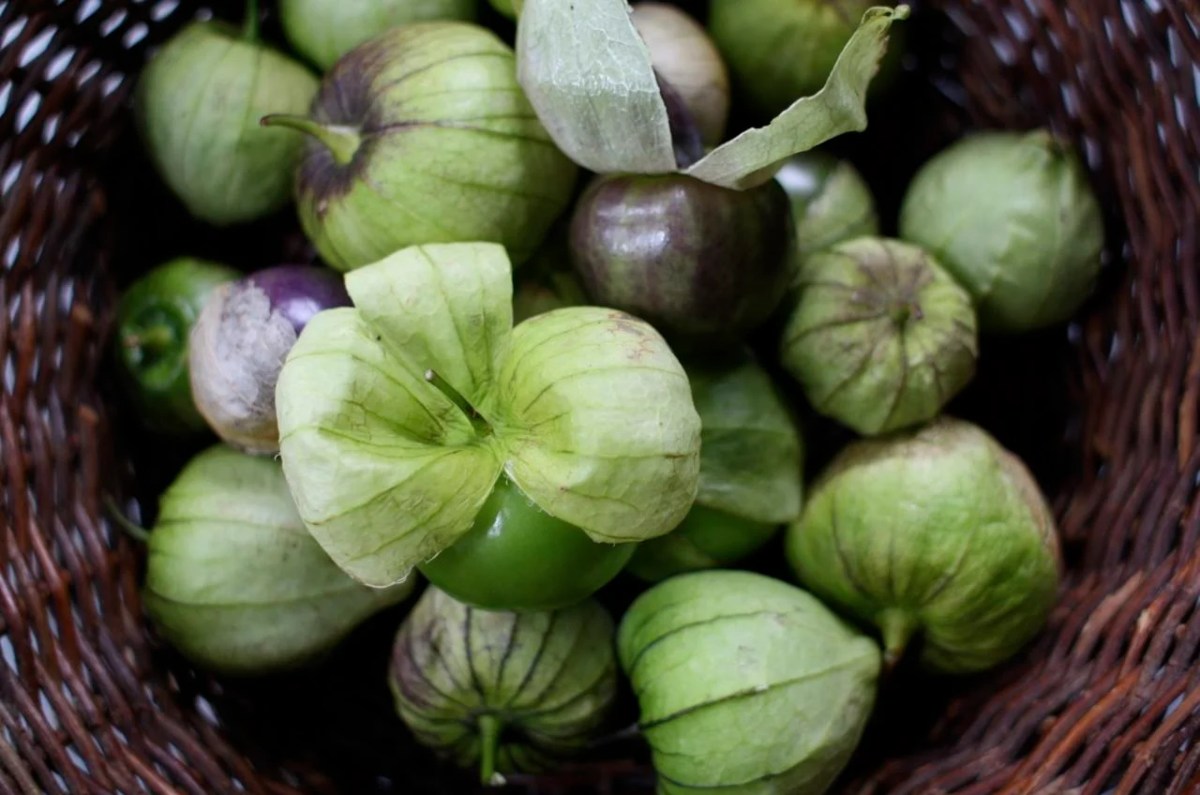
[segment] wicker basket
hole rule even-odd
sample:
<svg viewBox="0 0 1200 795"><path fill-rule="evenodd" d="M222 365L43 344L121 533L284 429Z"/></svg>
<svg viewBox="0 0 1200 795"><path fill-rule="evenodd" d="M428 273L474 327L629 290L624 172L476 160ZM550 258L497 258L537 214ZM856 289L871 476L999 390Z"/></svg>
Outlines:
<svg viewBox="0 0 1200 795"><path fill-rule="evenodd" d="M987 677L952 681L911 678L885 691L879 717L839 792L859 795L1200 793L1200 521L1198 415L1200 404L1200 16L1196 0L926 0L907 27L914 58L905 88L872 113L871 131L838 144L864 164L888 213L918 163L969 124L1018 128L1047 124L1080 144L1110 213L1110 261L1104 286L1077 324L1029 340L988 344L981 381L955 407L984 421L1029 461L1055 500L1070 566L1060 605L1041 639L1014 663ZM3 399L0 403L0 793L34 793L464 793L473 787L406 743L381 684L386 647L397 616L382 615L320 672L259 683L222 682L197 674L151 638L138 607L139 549L105 518L105 497L118 494L126 511L157 492L187 450L162 450L124 421L105 374L114 287L145 265L184 250L248 264L312 257L289 212L247 231L211 232L187 221L150 174L128 125L128 92L145 53L199 11L190 0L0 0L0 281ZM556 777L518 781L513 793L632 793L652 790L652 777L636 747L613 743ZM236 18L242 4L223 2L215 10Z"/></svg>

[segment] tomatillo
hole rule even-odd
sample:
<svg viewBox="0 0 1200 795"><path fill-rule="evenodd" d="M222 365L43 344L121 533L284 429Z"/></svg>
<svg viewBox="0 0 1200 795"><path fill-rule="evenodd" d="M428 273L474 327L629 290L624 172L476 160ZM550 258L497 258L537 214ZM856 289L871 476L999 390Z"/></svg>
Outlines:
<svg viewBox="0 0 1200 795"><path fill-rule="evenodd" d="M188 357L189 336L206 299L215 288L237 278L238 272L222 264L189 257L180 257L159 265L130 286L122 296L117 313L117 356L123 384L137 405L143 424L157 432L185 434L201 431L207 427L194 403L189 380Z"/></svg>
<svg viewBox="0 0 1200 795"><path fill-rule="evenodd" d="M336 563L361 582L380 588L398 582L493 521L479 518L502 478L508 478L533 505L602 545L636 543L668 533L684 519L698 492L701 426L683 367L654 327L626 313L600 307L563 307L512 325L512 268L503 247L493 243L460 243L412 247L347 275L346 286L354 306L318 312L301 334L279 374L275 398L282 463L305 525ZM520 574L523 583L537 572L473 565L488 580ZM553 601L540 593L535 602L542 608L576 595L571 590ZM532 608L518 593L503 593L514 598L504 609ZM535 556L547 555L538 533Z"/></svg>
<svg viewBox="0 0 1200 795"><path fill-rule="evenodd" d="M432 560L418 567L419 571L435 585L458 600L483 609L526 610L552 610L579 603L614 578L628 562L638 544L603 544L592 541L581 529L541 511L508 477L501 476L467 534Z"/></svg>
<svg viewBox="0 0 1200 795"><path fill-rule="evenodd" d="M725 511L696 504L681 524L670 534L643 542L628 567L629 572L644 580L656 582L684 572L703 569L720 568L744 558L756 551L772 537L779 528L779 523L756 521Z"/></svg>
<svg viewBox="0 0 1200 795"><path fill-rule="evenodd" d="M685 518L671 533L642 541L626 570L643 580L656 581L690 570L730 567L765 545L781 525L799 517L803 497L802 478L804 447L800 429L768 374L746 349L738 357L722 361L692 362L687 368L694 403L701 420L701 459L697 497Z"/></svg>
<svg viewBox="0 0 1200 795"><path fill-rule="evenodd" d="M679 349L681 344L698 351L736 348L749 332L762 325L777 307L795 273L795 233L788 196L774 180L750 190L728 190L682 174L662 175L606 175L597 178L578 200L570 225L570 256L576 272L594 304L624 310L651 323Z"/></svg>

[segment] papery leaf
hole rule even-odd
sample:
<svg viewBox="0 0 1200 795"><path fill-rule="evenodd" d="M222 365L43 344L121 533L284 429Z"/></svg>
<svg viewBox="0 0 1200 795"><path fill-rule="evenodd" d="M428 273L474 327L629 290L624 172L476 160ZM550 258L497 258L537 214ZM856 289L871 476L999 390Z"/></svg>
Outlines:
<svg viewBox="0 0 1200 795"><path fill-rule="evenodd" d="M415 372L411 362L402 361L356 308L318 313L301 335L280 374L276 395L283 468L297 507L311 534L341 568L360 581L378 588L404 580L414 566L434 556L468 530L500 472L500 462L490 445L477 439L469 420L455 404Z"/></svg>
<svg viewBox="0 0 1200 795"><path fill-rule="evenodd" d="M867 10L860 25L842 51L824 87L816 94L798 100L764 127L748 130L718 147L685 171L689 175L723 187L747 189L768 181L784 160L798 153L809 150L843 133L864 130L867 125L865 106L867 90L887 48L891 23L908 17L909 7L903 4L895 8L877 7Z"/></svg>
<svg viewBox="0 0 1200 795"><path fill-rule="evenodd" d="M789 415L767 373L749 358L735 367L716 369L688 368L694 403L702 420L702 456L697 504L757 521L783 523L797 518L801 510L803 446L795 423Z"/></svg>
<svg viewBox="0 0 1200 795"><path fill-rule="evenodd" d="M516 45L519 81L542 123L561 150L576 163L598 173L668 173L676 170L669 120L647 48L633 25L626 0L526 0L520 15Z"/></svg>
<svg viewBox="0 0 1200 795"><path fill-rule="evenodd" d="M669 532L683 517L693 502L697 482L700 421L693 407L686 374L660 335L648 324L622 312L594 307L568 307L531 318L514 330L512 354L500 377L498 402L505 407L507 472L520 488L545 511L581 528L597 541L615 543L642 540Z"/></svg>
<svg viewBox="0 0 1200 795"><path fill-rule="evenodd" d="M528 0L519 21L517 43L518 77L542 123L558 145L575 162L597 173L666 173L676 171L669 119L647 49L630 20L626 0ZM766 182L784 160L846 132L866 129L866 93L887 47L891 23L908 17L908 6L870 8L841 53L821 92L799 99L764 127L752 129L719 146L683 172L722 187L746 189Z"/></svg>
<svg viewBox="0 0 1200 795"><path fill-rule="evenodd" d="M827 791L857 746L874 704L881 663L878 647L809 594L782 581L745 571L708 571L673 577L641 595L626 612L617 634L618 656L639 702L639 728L651 748L662 795L696 794L717 795L820 795ZM730 743L731 727L741 736L754 738L753 742Z"/></svg>
<svg viewBox="0 0 1200 795"><path fill-rule="evenodd" d="M420 245L404 249L368 267L351 272L346 278L347 289L364 322L373 329L422 377L426 370L432 370L463 394L478 409L484 412L496 370L506 353L512 328L512 269L502 246L486 243Z"/></svg>

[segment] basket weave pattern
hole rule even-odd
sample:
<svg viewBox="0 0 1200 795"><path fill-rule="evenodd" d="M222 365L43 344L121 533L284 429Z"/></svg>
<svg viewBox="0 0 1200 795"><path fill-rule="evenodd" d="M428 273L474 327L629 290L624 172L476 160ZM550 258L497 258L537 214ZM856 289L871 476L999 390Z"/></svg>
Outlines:
<svg viewBox="0 0 1200 795"><path fill-rule="evenodd" d="M1079 144L1111 214L1111 285L1072 331L1074 423L1067 430L1071 478L1055 498L1070 565L1063 597L1047 632L1017 663L952 700L918 752L885 754L859 764L842 790L856 795L1157 794L1200 793L1200 521L1198 415L1200 408L1200 8L1195 0L928 0L917 13L945 12L964 37L952 87L977 123L1012 128L1047 125ZM0 0L0 518L0 793L291 793L334 791L313 766L234 741L205 695L213 686L188 671L161 664L138 604L139 551L105 519L104 495L119 488L126 471L113 433L103 372L114 298L105 157L128 128L127 95L149 44L163 40L197 10L188 0ZM624 765L598 765L582 777L587 792L629 792ZM566 792L571 783L531 782L527 792Z"/></svg>

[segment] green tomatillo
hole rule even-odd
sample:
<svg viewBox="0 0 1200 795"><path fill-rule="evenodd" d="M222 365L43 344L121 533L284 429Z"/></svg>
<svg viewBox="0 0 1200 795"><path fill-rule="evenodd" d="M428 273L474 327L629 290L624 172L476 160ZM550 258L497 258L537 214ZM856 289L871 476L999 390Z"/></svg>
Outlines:
<svg viewBox="0 0 1200 795"><path fill-rule="evenodd" d="M750 572L704 571L673 577L642 594L622 617L617 636L618 659L633 686L640 708L639 728L652 750L660 795L723 793L731 795L822 795L844 767L859 741L875 700L880 664L879 648L834 615L813 596L789 584Z"/></svg>
<svg viewBox="0 0 1200 795"><path fill-rule="evenodd" d="M487 241L502 243L516 263L528 258L569 203L578 169L555 146L535 115L516 80L513 51L490 31L471 23L443 21L416 23L395 28L363 43L341 58L325 77L309 116L270 115L262 123L293 127L310 135L296 177L296 197L302 227L328 264L345 271L365 265L410 245L445 242Z"/></svg>
<svg viewBox="0 0 1200 795"><path fill-rule="evenodd" d="M1023 464L981 429L961 420L943 418L913 433L853 443L837 457L813 487L801 518L788 528L787 555L801 582L824 600L881 629L888 659L894 663L918 637L920 660L929 670L963 674L990 668L1012 656L1040 630L1055 602L1061 562L1054 520L1038 486Z"/></svg>
<svg viewBox="0 0 1200 795"><path fill-rule="evenodd" d="M1079 158L1070 147L1043 129L1027 133L991 132L974 134L941 152L920 170L907 191L900 215L900 236L929 250L975 298L983 331L1022 332L1066 321L1088 297L1100 268L1104 236L1103 215Z"/></svg>
<svg viewBox="0 0 1200 795"><path fill-rule="evenodd" d="M201 431L207 426L192 398L188 365L189 337L207 298L215 288L238 278L238 272L222 264L194 258L181 257L158 266L129 286L122 296L117 311L117 353L123 383L135 402L141 419L148 428L163 433L185 433Z"/></svg>
<svg viewBox="0 0 1200 795"><path fill-rule="evenodd" d="M461 541L490 552L490 545L470 531L495 524L480 514L525 497L542 513L575 527L599 545L637 542L671 531L687 513L697 492L700 428L684 369L652 326L622 312L594 307L567 307L512 324L512 269L502 247L492 243L413 246L348 275L345 284L355 307L322 311L305 328L280 373L275 395L283 466L305 524L333 559L356 579L377 587L392 584ZM493 492L511 482L519 491L490 503ZM513 593L513 601L526 601L527 594ZM550 534L563 529L547 521ZM496 575L517 579L519 571Z"/></svg>
<svg viewBox="0 0 1200 795"><path fill-rule="evenodd" d="M293 48L323 71L327 70L343 55L359 44L394 27L423 21L440 20L474 20L478 0L279 0L279 15L284 33Z"/></svg>
<svg viewBox="0 0 1200 795"><path fill-rule="evenodd" d="M455 598L477 607L513 610L548 610L579 603L615 577L629 560L637 544L597 544L580 529L542 511L503 475L481 508L467 534L418 569L426 578Z"/></svg>
<svg viewBox="0 0 1200 795"><path fill-rule="evenodd" d="M800 98L814 94L823 87L839 56L868 9L881 4L876 0L712 0L709 16L709 32L731 68L740 97L744 96L761 112L771 115L779 113ZM893 47L881 67L886 74L897 68L899 47Z"/></svg>
<svg viewBox="0 0 1200 795"><path fill-rule="evenodd" d="M477 611L430 586L404 622L395 641L389 679L398 714L419 741L462 766L478 765L483 784L504 785L504 773L543 770L555 759L581 750L602 724L617 692L617 669L613 647L613 622L594 599L554 612Z"/></svg>
<svg viewBox="0 0 1200 795"><path fill-rule="evenodd" d="M194 457L161 497L158 519L149 537L143 603L158 632L190 661L211 671L240 675L266 674L305 665L332 648L359 623L379 610L400 602L411 591L411 583L380 590L365 587L344 574L310 537L298 515L278 462L215 446Z"/></svg>
<svg viewBox="0 0 1200 795"><path fill-rule="evenodd" d="M774 176L789 196L796 228L797 243L802 257L857 237L879 235L879 222L873 195L863 177L849 161L840 160L826 153L815 150L791 157Z"/></svg>
<svg viewBox="0 0 1200 795"><path fill-rule="evenodd" d="M728 512L696 504L678 527L669 534L640 544L626 569L635 576L650 582L656 582L683 572L717 568L732 564L752 554L768 542L779 531L780 524L749 519Z"/></svg>
<svg viewBox="0 0 1200 795"><path fill-rule="evenodd" d="M682 523L670 534L640 543L627 569L646 580L658 580L684 571L725 566L737 562L765 544L783 524L798 518L801 509L803 445L797 426L766 372L743 352L730 361L706 365L692 364L687 367L694 402L702 423L699 487L695 503Z"/></svg>
<svg viewBox="0 0 1200 795"><path fill-rule="evenodd" d="M258 120L265 112L304 113L317 90L319 82L305 67L257 40L257 4L252 0L247 5L247 22L243 32L220 22L196 22L184 28L160 49L142 71L135 97L136 116L149 157L166 184L178 196L193 216L218 226L251 221L286 206L295 167L301 156L302 140L260 128Z"/></svg>
<svg viewBox="0 0 1200 795"><path fill-rule="evenodd" d="M884 433L930 420L974 377L978 349L975 313L969 294L922 249L900 241L877 238L857 238L809 256L803 263L797 285L798 299L784 330L781 355L783 365L801 384L813 408L865 435Z"/></svg>

